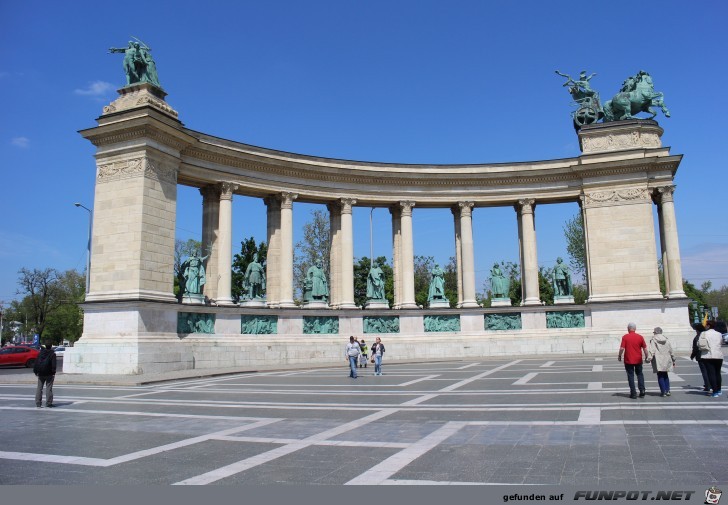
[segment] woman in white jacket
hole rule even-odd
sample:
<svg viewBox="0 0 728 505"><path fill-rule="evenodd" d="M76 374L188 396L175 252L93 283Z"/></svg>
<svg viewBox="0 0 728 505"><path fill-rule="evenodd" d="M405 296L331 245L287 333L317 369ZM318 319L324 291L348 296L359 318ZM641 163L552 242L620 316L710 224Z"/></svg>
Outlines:
<svg viewBox="0 0 728 505"><path fill-rule="evenodd" d="M670 385L668 373L673 370L675 363L675 359L672 346L666 336L664 336L660 327L656 327L653 332L653 336L648 346L649 358L652 364L653 372L657 373L658 383L661 392L660 397L670 396Z"/></svg>
<svg viewBox="0 0 728 505"><path fill-rule="evenodd" d="M723 361L723 354L721 349L722 341L721 334L714 329L715 325L715 321L708 321L705 325L706 329L700 336L698 340L698 346L701 352L701 358L706 365L710 386L713 390L712 397L718 397L722 395L721 384L721 369Z"/></svg>

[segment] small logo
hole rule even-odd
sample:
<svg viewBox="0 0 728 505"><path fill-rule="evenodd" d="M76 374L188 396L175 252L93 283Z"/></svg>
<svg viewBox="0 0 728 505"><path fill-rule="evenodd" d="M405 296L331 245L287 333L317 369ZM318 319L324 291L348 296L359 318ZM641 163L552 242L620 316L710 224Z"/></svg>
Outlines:
<svg viewBox="0 0 728 505"><path fill-rule="evenodd" d="M706 498L704 503L712 505L718 505L722 492L721 490L714 486L705 491Z"/></svg>

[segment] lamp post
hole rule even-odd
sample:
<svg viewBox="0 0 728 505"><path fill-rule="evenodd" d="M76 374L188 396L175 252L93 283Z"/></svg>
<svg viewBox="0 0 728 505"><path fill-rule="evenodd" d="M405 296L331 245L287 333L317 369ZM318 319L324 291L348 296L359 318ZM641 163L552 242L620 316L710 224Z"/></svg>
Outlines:
<svg viewBox="0 0 728 505"><path fill-rule="evenodd" d="M75 206L85 209L89 214L89 221L87 241L87 251L86 274L86 295L88 295L90 288L90 267L91 239L92 229L93 215L93 211L80 203L76 202L78 203L74 203Z"/></svg>
<svg viewBox="0 0 728 505"><path fill-rule="evenodd" d="M370 268L373 267L373 212L375 208L373 206L370 211Z"/></svg>

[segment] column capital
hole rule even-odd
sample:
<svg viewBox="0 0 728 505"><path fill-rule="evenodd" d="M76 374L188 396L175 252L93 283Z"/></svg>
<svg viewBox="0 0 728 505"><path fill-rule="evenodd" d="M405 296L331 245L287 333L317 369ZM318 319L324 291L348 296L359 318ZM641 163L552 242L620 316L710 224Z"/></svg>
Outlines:
<svg viewBox="0 0 728 505"><path fill-rule="evenodd" d="M460 215L462 217L468 217L472 216L472 210L474 206L474 202L470 201L460 201L457 205L459 209Z"/></svg>
<svg viewBox="0 0 728 505"><path fill-rule="evenodd" d="M290 192L280 192L281 202L281 209L292 209L292 204L294 200L298 198L298 194Z"/></svg>
<svg viewBox="0 0 728 505"><path fill-rule="evenodd" d="M398 201L399 207L400 207L402 216L412 216L412 210L416 203L412 201L400 201L399 203Z"/></svg>
<svg viewBox="0 0 728 505"><path fill-rule="evenodd" d="M218 200L220 197L220 186L215 184L210 184L200 188L199 191L203 198L203 200L207 199L211 199Z"/></svg>
<svg viewBox="0 0 728 505"><path fill-rule="evenodd" d="M516 205L516 209L522 214L532 214L534 209L535 203L535 199L519 199Z"/></svg>
<svg viewBox="0 0 728 505"><path fill-rule="evenodd" d="M351 214L352 212L352 207L355 203L356 205L357 200L352 198L341 198L339 201L341 206L341 210L342 214Z"/></svg>
<svg viewBox="0 0 728 505"><path fill-rule="evenodd" d="M220 198L222 200L232 200L234 190L236 190L239 186L231 182L219 182Z"/></svg>
<svg viewBox="0 0 728 505"><path fill-rule="evenodd" d="M660 203L673 202L673 195L676 189L676 185L669 185L656 188L656 193L660 200Z"/></svg>

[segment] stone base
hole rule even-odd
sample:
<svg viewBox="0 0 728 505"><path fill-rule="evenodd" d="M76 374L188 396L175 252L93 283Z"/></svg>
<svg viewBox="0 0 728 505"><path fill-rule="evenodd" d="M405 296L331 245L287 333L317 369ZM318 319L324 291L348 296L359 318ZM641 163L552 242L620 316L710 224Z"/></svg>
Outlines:
<svg viewBox="0 0 728 505"><path fill-rule="evenodd" d="M512 306L511 299L509 298L492 298L491 301L491 307L508 307Z"/></svg>
<svg viewBox="0 0 728 505"><path fill-rule="evenodd" d="M182 304L199 305L205 305L205 298L203 294L184 294L182 300Z"/></svg>
<svg viewBox="0 0 728 505"><path fill-rule="evenodd" d="M315 300L313 301L305 302L302 304L302 308L309 309L328 309L330 308L328 302L320 300Z"/></svg>
<svg viewBox="0 0 728 505"><path fill-rule="evenodd" d="M240 307L253 308L263 308L267 307L266 301L263 299L258 298L258 299L245 300L240 302L239 305Z"/></svg>
<svg viewBox="0 0 728 505"><path fill-rule="evenodd" d="M367 309L389 309L389 302L386 300L367 300L365 303L364 308Z"/></svg>
<svg viewBox="0 0 728 505"><path fill-rule="evenodd" d="M554 296L554 305L569 304L574 304L574 297L572 296Z"/></svg>
<svg viewBox="0 0 728 505"><path fill-rule="evenodd" d="M164 99L167 94L162 89L148 83L134 83L118 90L120 97L108 105L103 108L103 115L106 115L132 109L150 106L177 120L178 118L178 112L168 105Z"/></svg>
<svg viewBox="0 0 728 505"><path fill-rule="evenodd" d="M428 303L428 308L450 308L450 304L448 300L433 300Z"/></svg>
<svg viewBox="0 0 728 505"><path fill-rule="evenodd" d="M662 147L660 139L663 131L655 120L636 119L617 121L605 123L599 123L583 126L578 133L581 150L585 154L601 153L637 149L653 149Z"/></svg>

